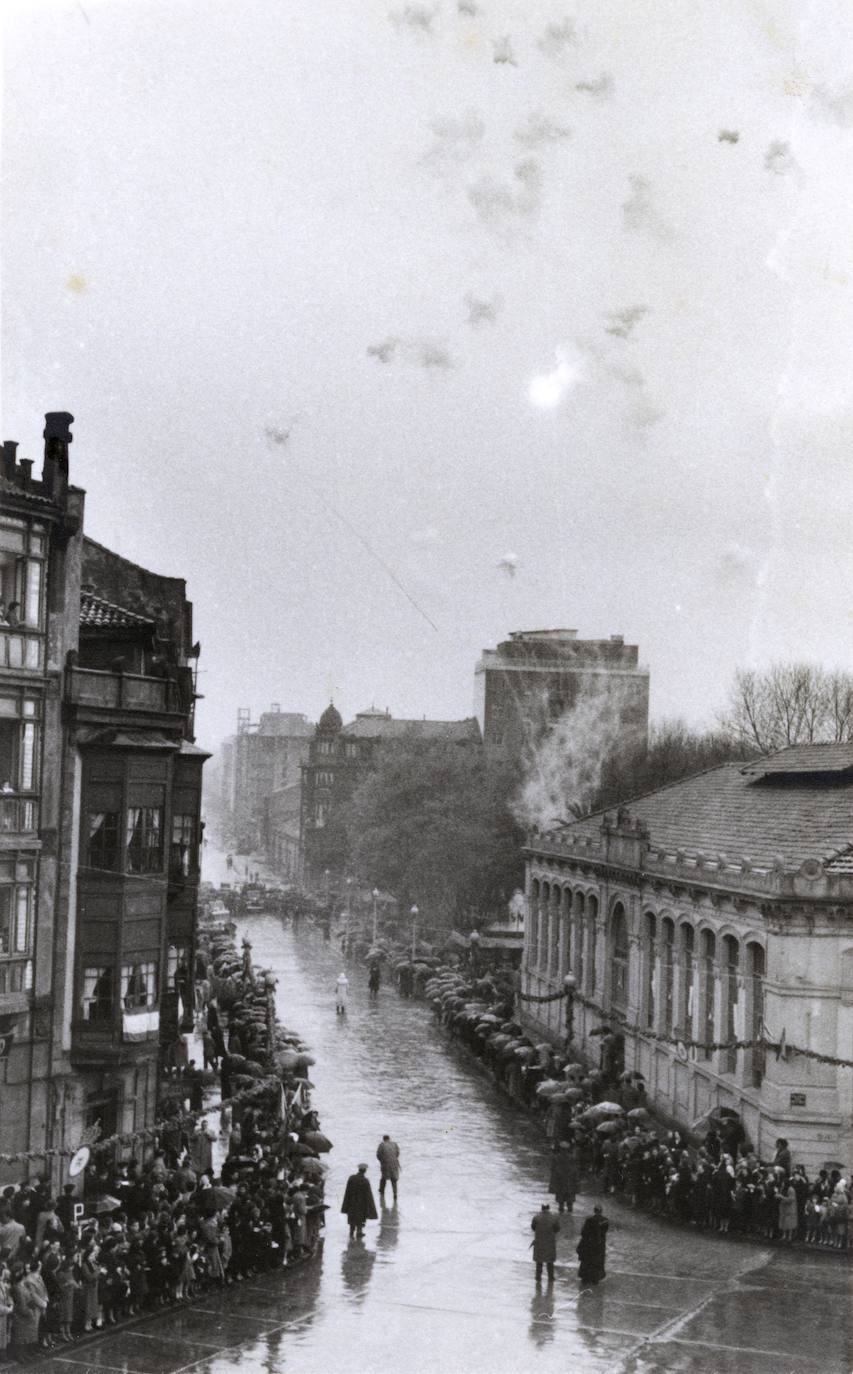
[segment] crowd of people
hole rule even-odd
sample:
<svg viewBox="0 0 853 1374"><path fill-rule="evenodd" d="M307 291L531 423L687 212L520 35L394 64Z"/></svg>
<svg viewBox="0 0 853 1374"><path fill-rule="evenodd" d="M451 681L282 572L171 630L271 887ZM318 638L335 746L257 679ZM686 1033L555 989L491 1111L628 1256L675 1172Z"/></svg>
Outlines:
<svg viewBox="0 0 853 1374"><path fill-rule="evenodd" d="M735 1111L711 1113L698 1134L663 1129L648 1110L642 1074L624 1071L624 1043L620 1035L607 1025L600 1027L601 1066L590 1071L548 1043L535 1044L514 1016L513 1000L504 983L446 966L433 968L422 984L443 1026L487 1064L497 1082L511 1098L538 1116L555 1149L551 1185L559 1204L570 1206L584 1173L597 1179L605 1193L622 1193L633 1207L643 1207L689 1226L787 1243L797 1242L845 1251L853 1247L853 1179L831 1160L811 1178L802 1164L794 1164L787 1140L778 1139L772 1160L759 1160Z"/></svg>
<svg viewBox="0 0 853 1374"><path fill-rule="evenodd" d="M294 1034L272 1023L264 1008L272 989L267 976L253 971L247 945L240 959L227 932L209 939L204 964L208 986L196 1029L220 1078L219 1132L208 1124L217 1111L205 1104L201 1078L193 1061L164 1080L165 1119L131 1159L122 1159L114 1144L94 1145L80 1191L77 1183L65 1183L57 1198L48 1174L5 1187L0 1194L0 1360L41 1360L42 1353L128 1318L268 1270L297 1263L314 1251L324 1216L324 1166L319 1156L331 1148L312 1107L304 1067L312 1061Z"/></svg>

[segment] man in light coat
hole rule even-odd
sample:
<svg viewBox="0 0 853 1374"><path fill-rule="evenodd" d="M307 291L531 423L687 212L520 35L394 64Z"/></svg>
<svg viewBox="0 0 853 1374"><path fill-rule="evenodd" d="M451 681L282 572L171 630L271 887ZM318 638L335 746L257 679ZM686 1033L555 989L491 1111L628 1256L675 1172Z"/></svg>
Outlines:
<svg viewBox="0 0 853 1374"><path fill-rule="evenodd" d="M390 1136L385 1133L377 1149L376 1156L380 1165L380 1183L379 1188L380 1200L384 1205L386 1184L390 1181L392 1189L393 1201L397 1202L399 1176L401 1171L400 1152L398 1144L392 1140Z"/></svg>

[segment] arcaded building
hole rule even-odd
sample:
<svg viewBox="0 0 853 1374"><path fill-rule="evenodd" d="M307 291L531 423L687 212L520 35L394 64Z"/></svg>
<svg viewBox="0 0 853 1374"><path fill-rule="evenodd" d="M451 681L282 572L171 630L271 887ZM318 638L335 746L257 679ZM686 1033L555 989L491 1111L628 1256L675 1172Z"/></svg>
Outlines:
<svg viewBox="0 0 853 1374"><path fill-rule="evenodd" d="M853 743L797 746L756 762L727 764L663 788L608 815L594 815L530 839L527 864L528 918L521 987L537 996L561 990L567 972L575 976L574 1039L579 1053L598 1063L600 1040L593 1032L607 1024L624 1035L625 1067L643 1072L650 1101L666 1116L688 1126L715 1104L735 1108L760 1155L771 1156L777 1136L788 1138L795 1158L813 1168L835 1159L847 1170L853 1157ZM554 1040L566 1036L566 1001L523 1004L525 1019Z"/></svg>
<svg viewBox="0 0 853 1374"><path fill-rule="evenodd" d="M535 748L547 730L576 706L583 695L606 695L618 723L617 735L627 745L644 746L648 732L649 670L639 664L638 646L625 644L621 634L602 640L579 640L574 629L515 631L494 650L484 650L475 670L475 710L486 747L499 747L521 756Z"/></svg>

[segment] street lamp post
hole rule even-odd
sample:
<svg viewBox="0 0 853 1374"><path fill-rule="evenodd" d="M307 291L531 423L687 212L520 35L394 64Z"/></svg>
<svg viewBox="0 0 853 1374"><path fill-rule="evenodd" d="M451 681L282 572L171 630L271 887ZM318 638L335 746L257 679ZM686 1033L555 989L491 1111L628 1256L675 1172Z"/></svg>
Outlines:
<svg viewBox="0 0 853 1374"><path fill-rule="evenodd" d="M418 906L413 904L410 910L410 915L412 919L412 961L414 962L416 957L417 939L417 924L419 913Z"/></svg>
<svg viewBox="0 0 853 1374"><path fill-rule="evenodd" d="M346 877L346 901L345 924L344 950L345 956L349 956L350 934L351 908L351 893L352 877Z"/></svg>
<svg viewBox="0 0 853 1374"><path fill-rule="evenodd" d="M574 998L576 986L576 978L571 972L564 977L563 983L566 1000L565 1018L566 1032L566 1049L570 1046L573 1040L574 1004Z"/></svg>
<svg viewBox="0 0 853 1374"><path fill-rule="evenodd" d="M378 905L379 891L375 886L372 891L373 913L372 946L376 947L378 935Z"/></svg>

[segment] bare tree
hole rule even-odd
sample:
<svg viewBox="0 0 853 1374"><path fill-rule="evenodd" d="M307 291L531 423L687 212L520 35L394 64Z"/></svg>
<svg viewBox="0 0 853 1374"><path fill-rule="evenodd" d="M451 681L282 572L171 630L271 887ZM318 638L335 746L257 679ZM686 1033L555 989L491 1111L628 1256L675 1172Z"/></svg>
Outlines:
<svg viewBox="0 0 853 1374"><path fill-rule="evenodd" d="M728 708L720 720L721 727L730 738L768 753L799 743L840 742L853 739L853 675L837 670L831 671L806 663L777 664L762 671L747 669L737 671L730 691Z"/></svg>

